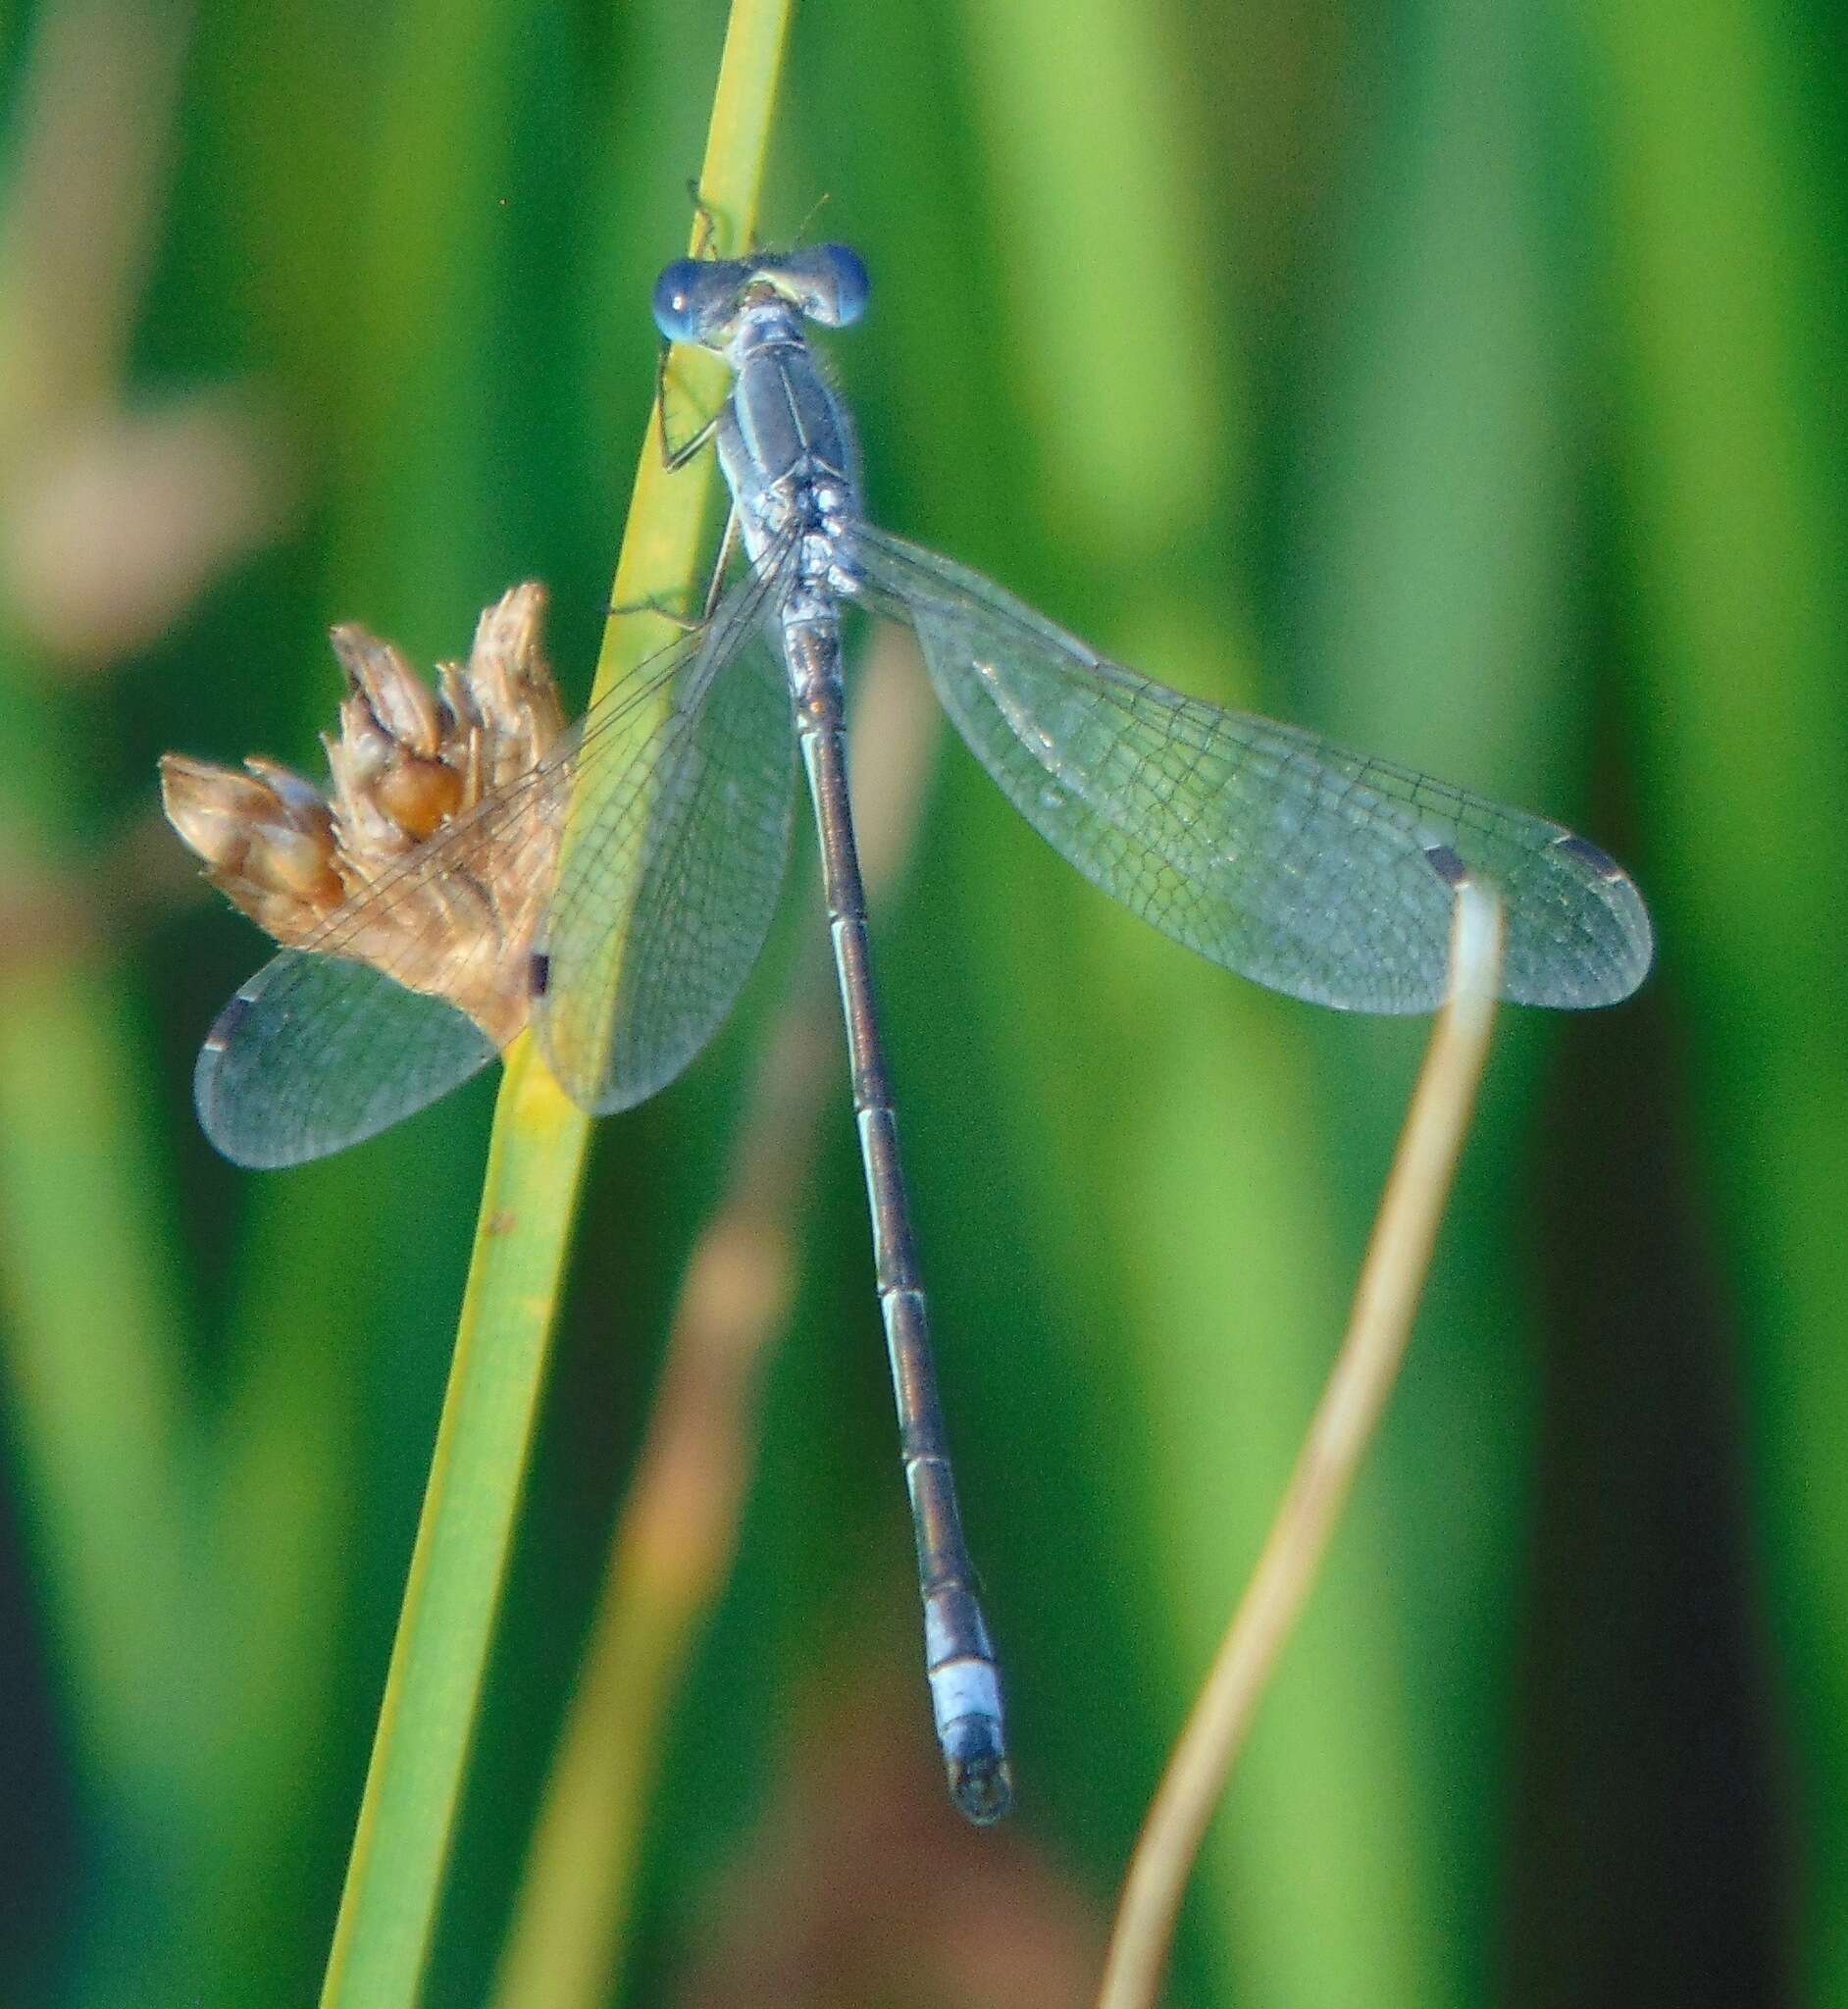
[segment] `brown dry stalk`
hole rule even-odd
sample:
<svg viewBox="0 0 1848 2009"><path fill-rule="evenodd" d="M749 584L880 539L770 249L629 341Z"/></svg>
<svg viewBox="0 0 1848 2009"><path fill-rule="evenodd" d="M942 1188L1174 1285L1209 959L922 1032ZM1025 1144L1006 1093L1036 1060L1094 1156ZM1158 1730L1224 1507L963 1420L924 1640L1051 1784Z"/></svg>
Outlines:
<svg viewBox="0 0 1848 2009"><path fill-rule="evenodd" d="M1334 1528L1398 1374L1487 1055L1498 990L1503 939L1501 904L1494 895L1466 880L1459 890L1452 939L1450 992L1436 1021L1360 1277L1349 1326L1265 1545L1149 1813L1128 1872L1100 1993L1100 2009L1150 2009L1157 1999L1176 1918L1195 1860L1272 1672L1318 1574Z"/></svg>

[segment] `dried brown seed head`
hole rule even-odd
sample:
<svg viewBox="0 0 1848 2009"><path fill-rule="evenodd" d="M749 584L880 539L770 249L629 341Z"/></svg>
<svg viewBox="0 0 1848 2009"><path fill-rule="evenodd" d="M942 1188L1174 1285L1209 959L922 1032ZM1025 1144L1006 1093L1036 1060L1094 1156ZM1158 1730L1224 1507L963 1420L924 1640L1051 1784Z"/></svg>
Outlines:
<svg viewBox="0 0 1848 2009"><path fill-rule="evenodd" d="M530 774L564 731L563 710L542 648L543 588L528 582L483 612L467 662L441 664L434 693L396 648L349 623L333 630L333 644L349 679L336 737L326 738L332 783L327 795L285 768L254 756L243 773L172 753L161 760L164 806L177 832L206 863L207 877L284 947L317 948L376 966L412 990L446 998L504 1046L527 1020L527 961L556 869L560 792L535 787L470 822L487 796Z"/></svg>

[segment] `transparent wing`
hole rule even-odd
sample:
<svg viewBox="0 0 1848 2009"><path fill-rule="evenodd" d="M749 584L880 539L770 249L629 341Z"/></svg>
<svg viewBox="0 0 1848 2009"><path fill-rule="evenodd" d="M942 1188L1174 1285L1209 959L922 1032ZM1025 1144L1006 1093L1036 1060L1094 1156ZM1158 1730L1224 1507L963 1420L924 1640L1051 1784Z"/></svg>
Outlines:
<svg viewBox="0 0 1848 2009"><path fill-rule="evenodd" d="M446 1094L496 1056L497 1047L472 1019L440 999L414 993L369 965L303 949L279 953L231 1001L202 1046L194 1071L195 1102L202 1129L225 1157L251 1168L274 1168L306 1162L369 1138Z"/></svg>
<svg viewBox="0 0 1848 2009"><path fill-rule="evenodd" d="M1077 869L1164 933L1221 965L1293 996L1357 1011L1407 1012L1433 1009L1445 992L1454 887L1466 870L1497 883L1508 904L1504 991L1514 1001L1566 1007L1612 1004L1636 989L1652 960L1651 925L1632 881L1596 848L1560 827L1403 768L1345 752L1308 732L1187 697L1101 657L975 572L865 525L853 543L872 604L914 625L939 696L967 743L1016 807Z"/></svg>
<svg viewBox="0 0 1848 2009"><path fill-rule="evenodd" d="M666 961L655 982L703 1001L675 1019L672 1065L655 1053L657 1086L690 1057L722 1017L766 932L782 869L768 863L760 769L737 778L736 798L759 805L735 831L710 812L713 726L701 722L712 699L722 742L741 712L761 712L762 665L723 677L729 657L765 652L756 628L769 587L753 579L735 589L711 623L643 663L524 776L492 794L334 912L310 941L278 955L235 995L208 1036L195 1069L195 1099L203 1130L228 1158L254 1168L298 1164L359 1143L436 1100L494 1058L499 1041L447 998L468 997L507 1039L527 1021L527 988L538 968L514 901L492 890L533 886L529 912L564 899L572 920L563 932L567 969L596 976L586 948L599 933L583 901L590 859L580 845L555 895L559 837L576 793L595 811L586 837L634 835L641 819L690 876L677 908L690 925L679 941L652 931L643 947ZM641 856L633 845L625 855L651 898L613 905L604 934L618 928L621 911L657 914L671 902L671 863ZM550 980L541 1003L552 1020L575 1025L587 1015L570 983ZM681 836L690 815L723 856L690 857L667 804L681 804ZM786 700L773 742L784 765L783 826L787 836L791 731ZM626 1051L666 1037L657 1011L652 1031ZM723 899L726 926L715 925L710 909ZM587 1108L613 1106L584 1090Z"/></svg>
<svg viewBox="0 0 1848 2009"><path fill-rule="evenodd" d="M718 1029L762 950L786 868L793 813L795 763L791 703L781 662L763 627L763 608L777 599L774 575L737 588L714 616L677 716L637 758L604 761L585 775L557 887L542 927L536 968L543 977L534 1013L550 1066L573 1099L587 1110L610 1113L655 1094L686 1067Z"/></svg>

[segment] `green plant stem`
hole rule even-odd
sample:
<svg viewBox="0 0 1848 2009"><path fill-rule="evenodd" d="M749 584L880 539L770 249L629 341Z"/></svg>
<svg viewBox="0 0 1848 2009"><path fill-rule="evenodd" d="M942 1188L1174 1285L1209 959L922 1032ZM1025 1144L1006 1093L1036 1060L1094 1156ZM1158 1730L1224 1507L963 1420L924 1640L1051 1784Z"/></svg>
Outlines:
<svg viewBox="0 0 1848 2009"><path fill-rule="evenodd" d="M455 1355L322 1998L325 2009L414 2003L429 1953L480 1698L573 1221L589 1127L524 1039L511 1050L496 1110L484 1198ZM728 27L701 188L723 224L742 240L754 224L788 16L788 0L737 0ZM618 606L684 593L695 575L712 473L698 466L670 481L652 433L642 448L613 598ZM663 639L657 618L614 619L605 630L592 702Z"/></svg>
<svg viewBox="0 0 1848 2009"><path fill-rule="evenodd" d="M477 1714L569 1239L588 1124L553 1082L525 1037L509 1053L489 1151L475 1254L323 1998L324 2003L407 2003L415 2000L428 1950Z"/></svg>
<svg viewBox="0 0 1848 2009"><path fill-rule="evenodd" d="M1435 1026L1360 1275L1348 1330L1262 1552L1150 1812L1130 1866L1100 1995L1101 2009L1150 2009L1157 1997L1175 1923L1196 1857L1275 1664L1317 1576L1333 1530L1398 1373L1486 1058L1498 991L1503 916L1498 899L1467 884L1460 893L1453 935L1451 990Z"/></svg>
<svg viewBox="0 0 1848 2009"><path fill-rule="evenodd" d="M649 1432L610 1555L599 1609L554 1765L495 1994L496 2009L590 2009L610 1998L609 1977L622 1963L635 1883L668 1715L709 1609L729 1571L743 1498L754 1462L759 1359L782 1327L793 1294L796 1262L787 1198L806 1181L815 1117L832 1055L818 1034L827 993L805 983L801 1006L769 1047L756 1118L748 1127L729 1196L693 1249Z"/></svg>

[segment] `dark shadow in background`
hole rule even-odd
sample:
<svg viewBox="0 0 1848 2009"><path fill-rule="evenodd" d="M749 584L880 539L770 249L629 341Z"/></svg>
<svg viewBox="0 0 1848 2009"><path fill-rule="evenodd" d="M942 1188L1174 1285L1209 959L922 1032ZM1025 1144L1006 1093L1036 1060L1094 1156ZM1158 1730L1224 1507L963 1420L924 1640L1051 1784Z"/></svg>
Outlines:
<svg viewBox="0 0 1848 2009"><path fill-rule="evenodd" d="M1547 1145L1545 1312L1552 1352L1544 1363L1536 1538L1518 1701L1505 1996L1514 2006L1674 2003L1679 2009L1794 2003L1789 1798L1748 1530L1736 1325L1689 1181L1695 1141L1687 1134L1670 970L1659 969L1636 1005L1572 1028L1553 1108L1571 1119Z"/></svg>

